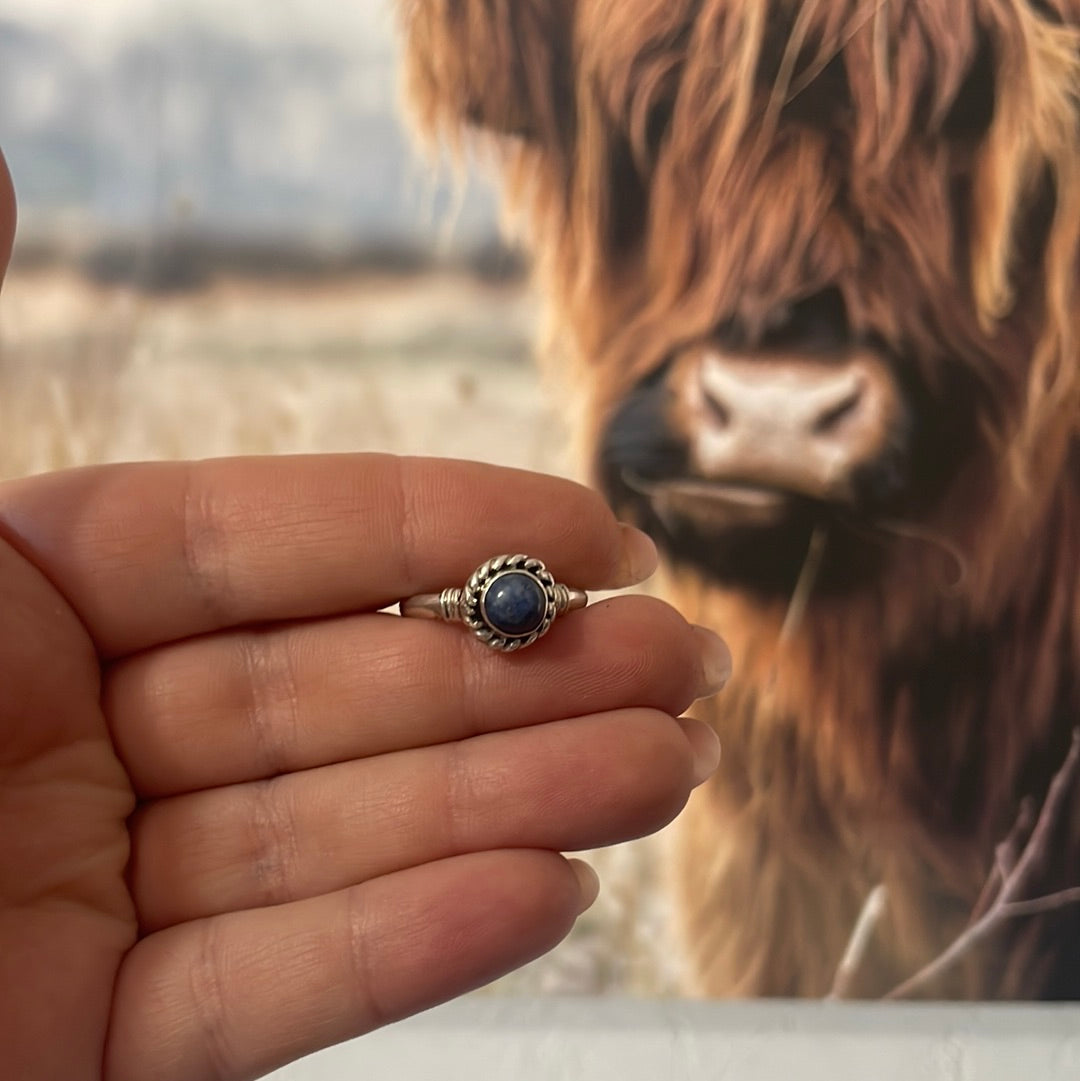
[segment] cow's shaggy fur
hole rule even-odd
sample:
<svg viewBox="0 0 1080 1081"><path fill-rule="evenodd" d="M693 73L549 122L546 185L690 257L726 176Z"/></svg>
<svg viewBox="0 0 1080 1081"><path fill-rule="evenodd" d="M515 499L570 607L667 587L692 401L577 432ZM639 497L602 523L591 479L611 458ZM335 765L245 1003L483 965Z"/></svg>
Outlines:
<svg viewBox="0 0 1080 1081"><path fill-rule="evenodd" d="M726 747L722 769L685 815L677 888L696 986L707 994L823 995L865 897L877 882L888 887L887 909L854 990L877 996L935 954L962 929L1023 796L1042 798L1080 712L1080 0L404 0L410 97L427 129L455 136L467 125L496 134L509 205L519 210L553 311L553 340L582 380L594 474L618 510L650 527L666 552L671 596L689 617L721 629L737 654L737 678L708 714ZM784 371L858 355L887 382L890 409L871 460L861 461L847 488L793 493L781 519L733 526L690 503L718 478L692 449L709 417L686 387L701 377L702 349ZM943 996L1080 998L1080 906L1008 925L928 990ZM1080 883L1080 800L1060 824L1041 884L1047 892Z"/></svg>

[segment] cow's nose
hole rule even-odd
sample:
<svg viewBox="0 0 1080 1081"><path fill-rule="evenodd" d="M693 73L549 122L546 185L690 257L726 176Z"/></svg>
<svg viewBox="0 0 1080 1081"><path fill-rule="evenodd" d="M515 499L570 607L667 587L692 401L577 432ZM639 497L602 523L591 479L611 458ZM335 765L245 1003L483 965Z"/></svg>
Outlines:
<svg viewBox="0 0 1080 1081"><path fill-rule="evenodd" d="M707 476L789 489L819 498L846 497L853 474L885 451L900 413L900 397L896 382L883 360L867 350L833 362L798 356L729 356L715 350L702 350L689 390L691 404L696 397L697 416L692 439L697 467Z"/></svg>
<svg viewBox="0 0 1080 1081"><path fill-rule="evenodd" d="M853 364L825 374L810 372L778 371L774 365L767 371L758 371L732 363L725 364L718 356L707 356L701 368L702 391L713 424L722 428L769 428L782 418L787 425L808 439L841 437L841 431L858 425L861 413L864 417L874 411L871 380L863 365Z"/></svg>

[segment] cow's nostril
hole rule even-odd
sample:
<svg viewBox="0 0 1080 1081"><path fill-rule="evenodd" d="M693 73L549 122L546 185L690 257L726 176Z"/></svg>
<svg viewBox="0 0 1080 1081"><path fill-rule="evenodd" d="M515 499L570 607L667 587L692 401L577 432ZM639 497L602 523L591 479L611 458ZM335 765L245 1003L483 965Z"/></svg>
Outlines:
<svg viewBox="0 0 1080 1081"><path fill-rule="evenodd" d="M865 393L865 384L861 383L849 391L837 402L826 408L816 419L813 424L812 430L815 435L826 436L832 433L859 409Z"/></svg>
<svg viewBox="0 0 1080 1081"><path fill-rule="evenodd" d="M718 428L728 428L732 421L732 415L729 408L718 394L713 390L706 388L704 395L704 403L711 419Z"/></svg>

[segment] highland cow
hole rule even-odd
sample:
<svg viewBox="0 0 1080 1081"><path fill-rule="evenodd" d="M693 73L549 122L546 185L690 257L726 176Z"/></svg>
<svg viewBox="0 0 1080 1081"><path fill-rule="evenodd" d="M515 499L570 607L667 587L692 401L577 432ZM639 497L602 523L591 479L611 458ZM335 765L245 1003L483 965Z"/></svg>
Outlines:
<svg viewBox="0 0 1080 1081"><path fill-rule="evenodd" d="M866 897L883 883L887 902L851 977L850 994L879 997L942 951L968 924L1025 797L1043 802L1080 713L1080 0L404 0L410 97L428 130L455 136L467 126L494 135L509 205L517 209L552 309L552 346L580 379L594 477L618 512L649 529L665 553L668 594L689 618L720 628L734 646L737 676L709 713L726 749L719 775L695 796L683 820L677 890L694 987L707 995L826 995ZM918 993L942 997L1080 998L1080 905L1061 899L1003 921ZM1072 796L1044 828L1028 893L1056 894L1080 884L1080 801Z"/></svg>

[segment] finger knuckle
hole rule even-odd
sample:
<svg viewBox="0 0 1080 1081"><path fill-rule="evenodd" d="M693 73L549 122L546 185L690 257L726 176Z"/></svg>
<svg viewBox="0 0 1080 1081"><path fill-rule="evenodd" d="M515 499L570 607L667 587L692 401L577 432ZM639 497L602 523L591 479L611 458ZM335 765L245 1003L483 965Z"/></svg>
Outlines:
<svg viewBox="0 0 1080 1081"><path fill-rule="evenodd" d="M257 783L251 787L247 828L249 843L251 876L259 905L277 904L293 899L293 892L299 860L299 848L295 810L284 785L276 779Z"/></svg>
<svg viewBox="0 0 1080 1081"><path fill-rule="evenodd" d="M190 969L190 997L195 1026L198 1031L205 1061L207 1081L220 1081L235 1076L238 1057L226 1020L229 1015L226 987L229 981L223 969L228 952L223 947L218 924L212 919L201 924L200 939Z"/></svg>
<svg viewBox="0 0 1080 1081"><path fill-rule="evenodd" d="M212 619L220 621L229 608L229 600L232 593L231 552L228 531L213 493L196 466L192 464L186 468L182 507L182 543L184 567L189 589Z"/></svg>
<svg viewBox="0 0 1080 1081"><path fill-rule="evenodd" d="M256 764L262 776L272 776L286 772L295 757L299 736L301 706L293 634L273 631L258 631L240 634L236 640L246 690L244 712Z"/></svg>

